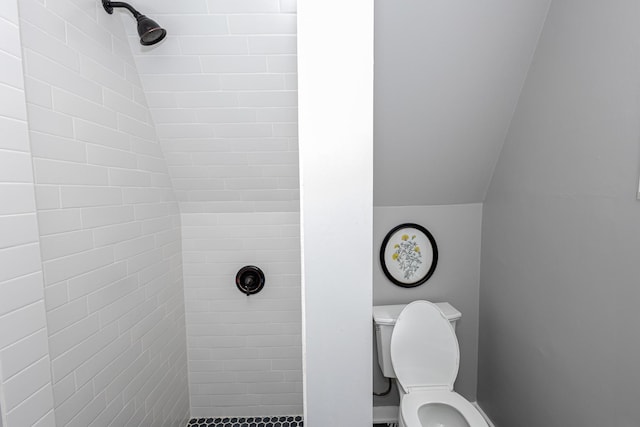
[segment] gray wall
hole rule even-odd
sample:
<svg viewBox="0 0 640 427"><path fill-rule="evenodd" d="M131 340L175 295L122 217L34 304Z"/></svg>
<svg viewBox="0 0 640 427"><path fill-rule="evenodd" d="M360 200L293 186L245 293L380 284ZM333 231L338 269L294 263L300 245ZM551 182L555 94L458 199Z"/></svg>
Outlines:
<svg viewBox="0 0 640 427"><path fill-rule="evenodd" d="M640 80L638 2L630 0L601 1L554 0L502 153L498 163L483 210L481 282L480 291L479 402L498 427L611 426L640 426L640 369L636 368L640 355L637 310L640 299L640 203L635 199L638 181L638 142L640 137L638 84Z"/></svg>
<svg viewBox="0 0 640 427"><path fill-rule="evenodd" d="M538 38L550 0L523 1L497 0L479 2L471 0L450 1L446 0L375 0L374 163L374 206L439 205L482 202L484 198Z"/></svg>
<svg viewBox="0 0 640 427"><path fill-rule="evenodd" d="M455 389L470 400L475 400L477 371L478 313L478 295L480 271L480 237L482 208L482 204L465 204L461 205L390 207L374 207L374 246L373 297L374 305L399 304L424 299L436 302L447 301L463 313L458 325L457 330L461 354L460 368ZM413 222L423 225L432 233L438 245L439 257L437 268L429 281L419 287L407 289L395 285L386 278L381 268L378 255L384 236L394 227L405 222ZM374 348L374 389L379 392L386 388L386 382L380 370ZM398 398L395 389L390 396L374 399L374 405L378 406L398 404Z"/></svg>

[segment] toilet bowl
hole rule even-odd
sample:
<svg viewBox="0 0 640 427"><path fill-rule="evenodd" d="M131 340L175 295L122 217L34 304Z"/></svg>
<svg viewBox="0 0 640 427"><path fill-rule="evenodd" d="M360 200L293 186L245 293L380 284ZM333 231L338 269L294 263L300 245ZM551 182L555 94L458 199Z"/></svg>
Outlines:
<svg viewBox="0 0 640 427"><path fill-rule="evenodd" d="M396 375L401 398L398 419L400 427L488 427L486 421L473 405L462 396L453 391L453 385L458 373L459 363L459 349L456 335L450 322L435 304L425 301L415 301L406 306L397 319L391 338L390 352L392 365Z"/></svg>
<svg viewBox="0 0 640 427"><path fill-rule="evenodd" d="M404 395L401 403L399 417L399 426L404 427L484 427L489 426L482 416L470 402L456 392L437 390L427 390L425 391L416 391Z"/></svg>

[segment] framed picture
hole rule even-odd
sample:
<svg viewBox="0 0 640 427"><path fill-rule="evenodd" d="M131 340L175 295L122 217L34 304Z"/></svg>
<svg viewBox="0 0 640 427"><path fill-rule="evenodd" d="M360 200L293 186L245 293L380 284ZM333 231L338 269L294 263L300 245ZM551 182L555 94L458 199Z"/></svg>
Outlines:
<svg viewBox="0 0 640 427"><path fill-rule="evenodd" d="M437 245L433 236L428 230L420 225L406 222L391 229L384 239L380 251L380 260L382 268L387 278L396 285L409 288L418 286L426 282L433 274L437 265L438 255Z"/></svg>

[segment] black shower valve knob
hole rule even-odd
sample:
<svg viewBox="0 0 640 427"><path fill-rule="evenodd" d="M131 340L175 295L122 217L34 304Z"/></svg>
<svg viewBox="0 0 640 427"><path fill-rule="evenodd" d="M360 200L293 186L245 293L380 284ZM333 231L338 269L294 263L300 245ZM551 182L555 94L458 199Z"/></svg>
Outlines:
<svg viewBox="0 0 640 427"><path fill-rule="evenodd" d="M236 285L240 291L244 293L248 296L259 292L263 289L265 282L265 277L263 271L259 267L253 266L245 266L239 270L236 276Z"/></svg>

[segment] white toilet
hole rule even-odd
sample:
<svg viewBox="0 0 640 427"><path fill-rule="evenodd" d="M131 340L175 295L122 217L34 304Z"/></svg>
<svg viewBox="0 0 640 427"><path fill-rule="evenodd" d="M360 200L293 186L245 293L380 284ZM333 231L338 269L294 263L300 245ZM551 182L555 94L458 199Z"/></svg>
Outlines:
<svg viewBox="0 0 640 427"><path fill-rule="evenodd" d="M453 391L453 385L458 373L459 363L459 350L457 338L450 320L436 304L425 301L416 301L406 305L395 322L390 341L390 357L401 397L398 419L399 427L488 427L487 423L475 407L462 396ZM378 347L380 359L386 357L382 353L380 341ZM445 303L444 309L453 307ZM381 366L386 361L380 360Z"/></svg>

